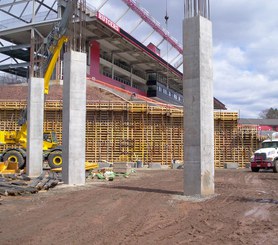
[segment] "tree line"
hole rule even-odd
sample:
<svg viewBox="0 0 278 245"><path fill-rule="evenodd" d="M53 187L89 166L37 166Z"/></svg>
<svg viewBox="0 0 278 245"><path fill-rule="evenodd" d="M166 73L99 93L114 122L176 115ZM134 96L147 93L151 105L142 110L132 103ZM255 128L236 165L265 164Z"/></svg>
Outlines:
<svg viewBox="0 0 278 245"><path fill-rule="evenodd" d="M259 117L263 119L278 119L278 109L276 108L272 108L272 107L268 109L266 109L260 112Z"/></svg>

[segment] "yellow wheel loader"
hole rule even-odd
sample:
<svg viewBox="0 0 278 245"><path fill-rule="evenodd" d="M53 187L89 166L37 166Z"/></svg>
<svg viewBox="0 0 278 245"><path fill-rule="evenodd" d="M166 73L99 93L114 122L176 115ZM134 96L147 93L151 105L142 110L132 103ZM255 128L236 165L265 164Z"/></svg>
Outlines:
<svg viewBox="0 0 278 245"><path fill-rule="evenodd" d="M0 131L0 144L11 146L4 150L0 156L0 161L7 162L5 161L12 162L17 162L20 169L24 168L26 164L26 159L27 137L27 124L23 124L20 131ZM47 164L52 168L62 167L62 148L58 144L55 132L47 131L43 135L43 161L49 163Z"/></svg>

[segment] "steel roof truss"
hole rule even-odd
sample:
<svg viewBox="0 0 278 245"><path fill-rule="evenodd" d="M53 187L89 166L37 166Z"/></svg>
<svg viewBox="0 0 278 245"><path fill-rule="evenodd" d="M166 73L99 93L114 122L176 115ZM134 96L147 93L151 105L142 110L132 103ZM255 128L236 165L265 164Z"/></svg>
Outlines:
<svg viewBox="0 0 278 245"><path fill-rule="evenodd" d="M19 17L21 18L26 9L29 4L29 0L26 5L25 3L25 6L22 11Z"/></svg>
<svg viewBox="0 0 278 245"><path fill-rule="evenodd" d="M140 26L140 24L145 20L141 19L140 19L133 29L128 33L131 34Z"/></svg>
<svg viewBox="0 0 278 245"><path fill-rule="evenodd" d="M173 64L171 63L175 61L173 60L175 60L182 54L178 53L169 63L169 64Z"/></svg>
<svg viewBox="0 0 278 245"><path fill-rule="evenodd" d="M8 3L0 5L0 9L1 8L7 7L11 5L21 4L22 3L32 1L30 0L20 0L22 1L19 0L17 1L15 3L15 1L12 3Z"/></svg>
<svg viewBox="0 0 278 245"><path fill-rule="evenodd" d="M148 40L155 31L153 28L152 31L143 39L144 40L140 42L144 44L147 40L147 38Z"/></svg>
<svg viewBox="0 0 278 245"><path fill-rule="evenodd" d="M116 23L117 23L127 14L130 9L129 6L124 12L115 22Z"/></svg>
<svg viewBox="0 0 278 245"><path fill-rule="evenodd" d="M13 14L9 12L2 9L0 9L0 11L1 11L6 14L12 16L12 17L22 21L23 22L28 24L30 22L27 21L22 18L20 18L20 17Z"/></svg>
<svg viewBox="0 0 278 245"><path fill-rule="evenodd" d="M102 4L101 4L97 10L98 12L108 1L109 0L104 0Z"/></svg>

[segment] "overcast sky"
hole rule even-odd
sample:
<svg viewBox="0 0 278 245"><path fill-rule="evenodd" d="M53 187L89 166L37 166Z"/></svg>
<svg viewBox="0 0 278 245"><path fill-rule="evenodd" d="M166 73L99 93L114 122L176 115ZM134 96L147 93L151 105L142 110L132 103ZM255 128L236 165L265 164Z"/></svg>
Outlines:
<svg viewBox="0 0 278 245"><path fill-rule="evenodd" d="M265 109L272 107L278 108L278 0L211 0L211 15L213 26L214 58L214 96L224 103L229 110L240 112L240 117L247 118L257 118L260 112ZM172 37L175 37L182 45L182 34L183 6L184 0L168 0L168 29ZM166 28L164 18L166 10L166 0L137 0L137 2L151 14L156 19L160 22L162 27ZM125 11L126 7L121 0L110 0L99 10L105 13L111 20L116 21ZM135 15L130 10L118 24L124 29L128 31L139 22ZM141 24L132 34L140 40L140 36L145 37L149 31L147 25ZM87 0L88 3L97 7L101 6L102 0ZM159 43L159 36L154 34L151 38L154 42ZM176 56L172 50L170 55L168 52L168 60ZM162 51L165 50L165 44L161 44Z"/></svg>

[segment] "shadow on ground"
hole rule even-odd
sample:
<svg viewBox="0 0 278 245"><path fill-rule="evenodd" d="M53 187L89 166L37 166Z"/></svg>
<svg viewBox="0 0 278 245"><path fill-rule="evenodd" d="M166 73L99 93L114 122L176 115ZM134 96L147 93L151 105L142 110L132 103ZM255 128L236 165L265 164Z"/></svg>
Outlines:
<svg viewBox="0 0 278 245"><path fill-rule="evenodd" d="M178 195L183 195L183 192L178 191L164 190L160 189L146 188L139 187L125 186L102 186L102 188L105 188L120 189L135 191L142 192L159 193L161 194Z"/></svg>

